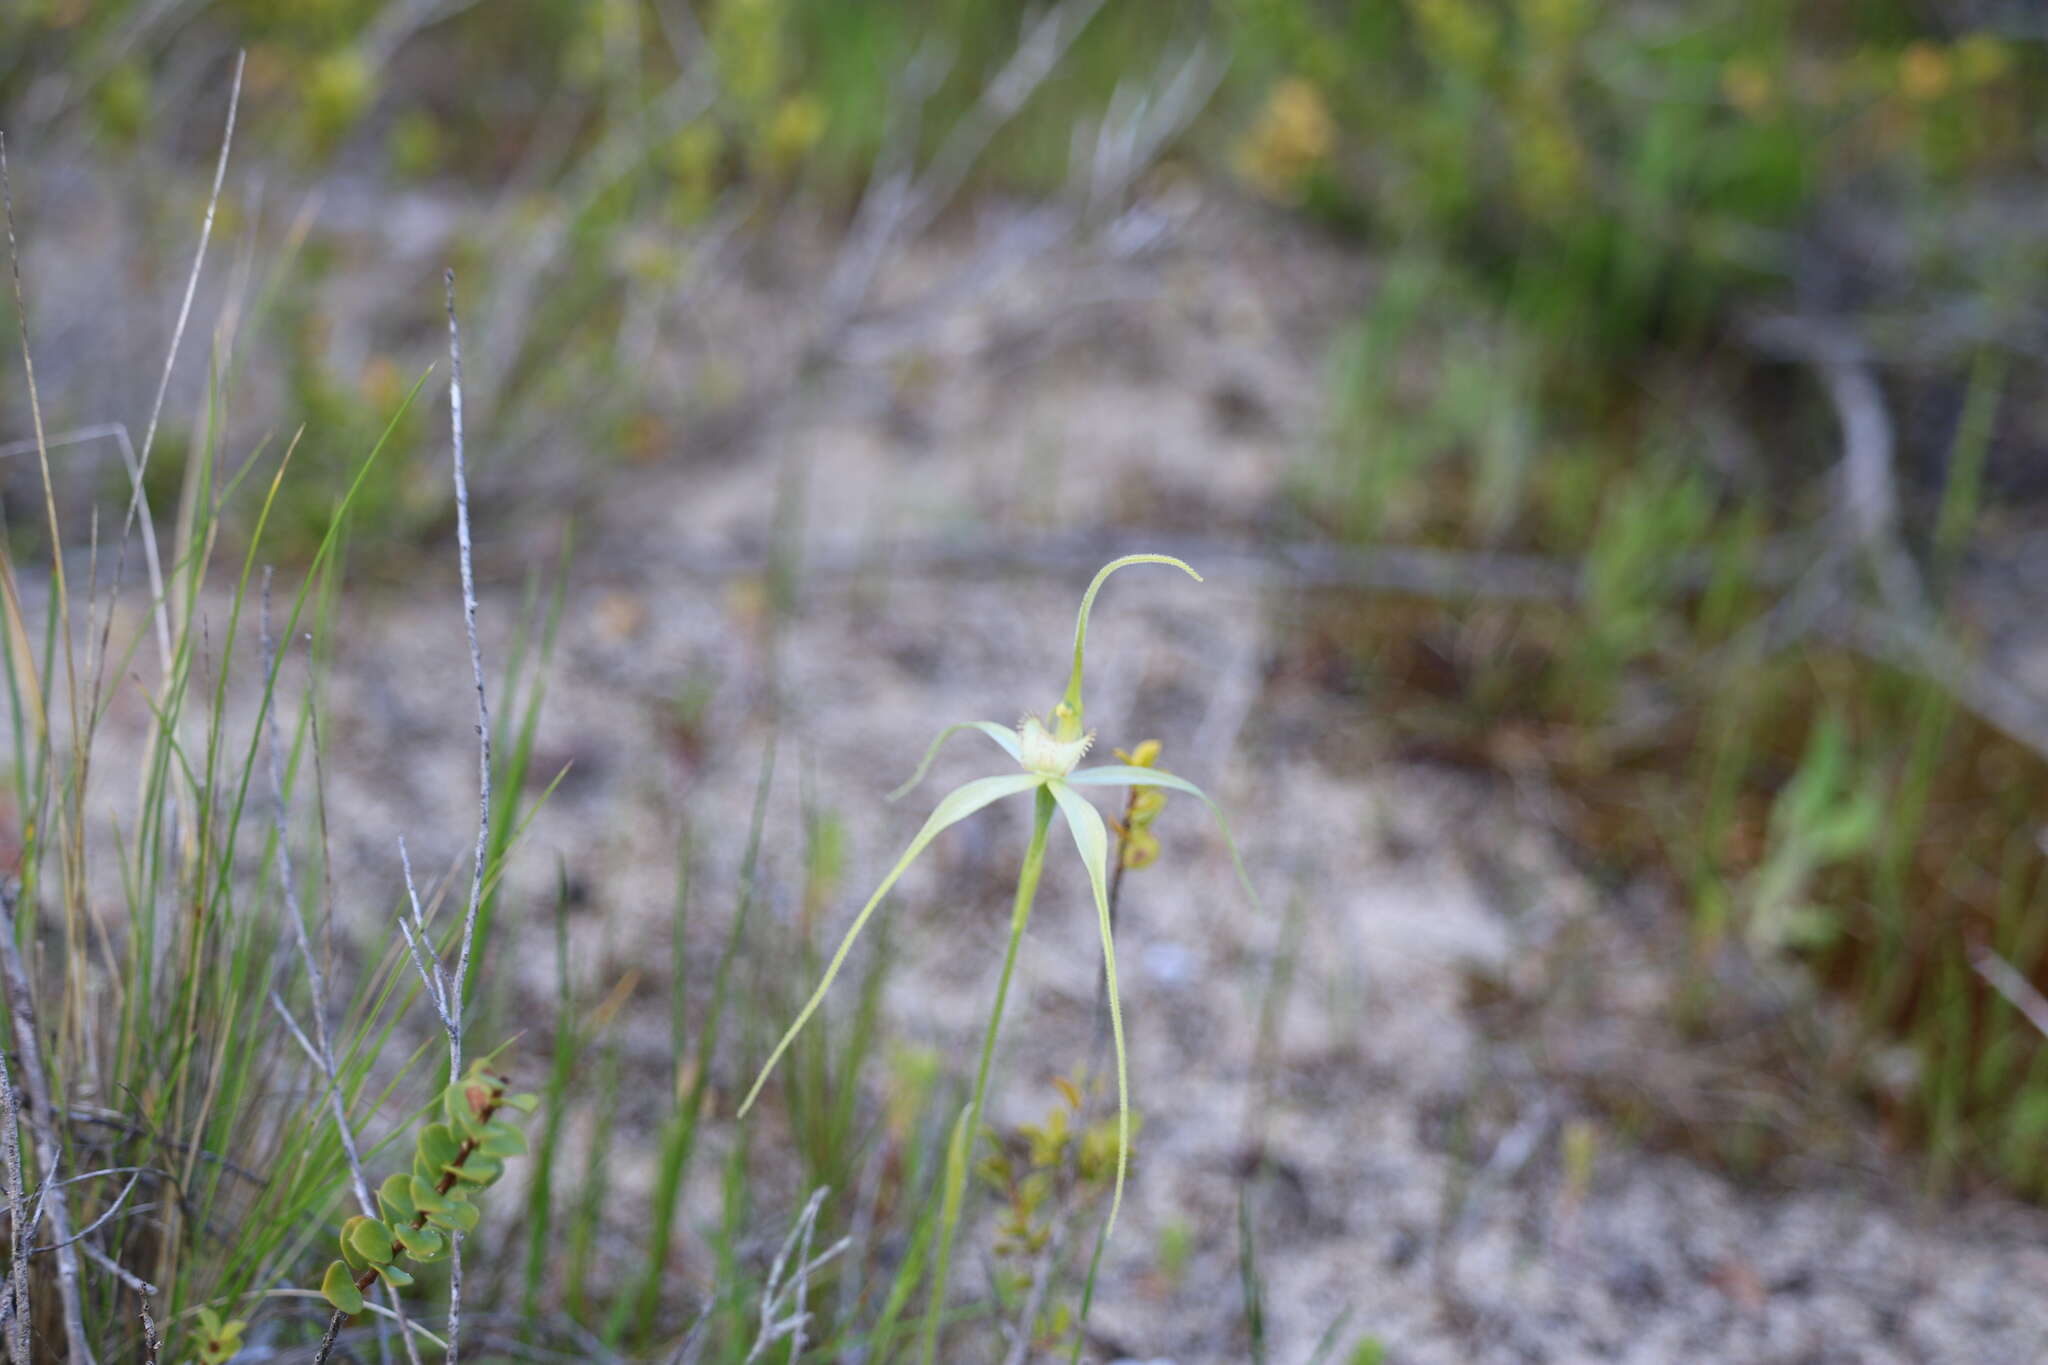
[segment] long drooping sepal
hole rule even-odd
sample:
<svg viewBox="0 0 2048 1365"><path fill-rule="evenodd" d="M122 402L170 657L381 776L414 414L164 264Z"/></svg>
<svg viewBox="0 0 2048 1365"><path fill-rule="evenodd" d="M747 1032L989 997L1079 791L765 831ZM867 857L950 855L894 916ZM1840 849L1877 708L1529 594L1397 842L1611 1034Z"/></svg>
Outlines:
<svg viewBox="0 0 2048 1365"><path fill-rule="evenodd" d="M1214 816L1224 840L1237 877L1254 911L1263 916L1263 904L1248 874L1227 820L1218 806L1199 786L1187 780L1154 768L1125 765L1105 765L1072 772L1064 780L1073 786L1110 786L1161 787L1189 794L1202 801Z"/></svg>
<svg viewBox="0 0 2048 1365"><path fill-rule="evenodd" d="M990 737L1015 761L1023 762L1018 735L1014 729L985 721L970 721L952 724L941 730L931 743L914 773L907 781L888 795L889 801L898 799L917 786L927 774L940 748L952 735L967 729L979 730Z"/></svg>
<svg viewBox="0 0 2048 1365"><path fill-rule="evenodd" d="M854 920L829 963L818 986L776 1046L751 1087L738 1112L742 1117L750 1109L777 1062L819 1007L864 926L887 893L938 833L995 801L1034 789L1046 780L1038 775L1021 773L978 779L964 784L941 799L926 822Z"/></svg>
<svg viewBox="0 0 2048 1365"><path fill-rule="evenodd" d="M1073 740L1083 732L1081 695L1085 641L1093 601L1108 577L1121 568L1138 564L1162 564L1178 568L1200 583L1201 575L1185 562L1175 557L1157 554L1133 554L1111 561L1099 571L1084 594L1077 618L1072 675L1057 715L1059 727L1058 739Z"/></svg>
<svg viewBox="0 0 2048 1365"><path fill-rule="evenodd" d="M1112 1232L1119 1213L1129 1158L1130 1128L1126 1051L1107 886L1107 834L1101 814L1082 796L1060 780L1048 784L1085 866L1098 912L1118 1090L1118 1151L1111 1207L1103 1234L1105 1238Z"/></svg>
<svg viewBox="0 0 2048 1365"><path fill-rule="evenodd" d="M1018 874L1008 936L980 1052L973 1088L963 1127L956 1129L956 1145L964 1131L969 1152L978 1139L998 1036L1023 938L1044 866L1049 831L1055 808L1049 782L1042 781L1035 798L1030 836ZM952 1255L968 1163L948 1158L947 1198L942 1206L937 1255L933 1265L930 1299L920 1352L921 1365L935 1365L939 1331L943 1320Z"/></svg>

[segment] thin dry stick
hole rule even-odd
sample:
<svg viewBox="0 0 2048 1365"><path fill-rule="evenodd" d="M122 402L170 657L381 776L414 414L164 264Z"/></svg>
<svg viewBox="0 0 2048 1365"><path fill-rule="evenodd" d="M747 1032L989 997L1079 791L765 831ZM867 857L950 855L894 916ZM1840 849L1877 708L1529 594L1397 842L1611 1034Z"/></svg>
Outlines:
<svg viewBox="0 0 2048 1365"><path fill-rule="evenodd" d="M1987 724L2043 758L2048 758L2048 715L2039 698L2003 674L1979 664L1942 631L1938 623L1852 605L1827 624L1830 637L1862 655L1929 679Z"/></svg>
<svg viewBox="0 0 2048 1365"><path fill-rule="evenodd" d="M77 1251L71 1240L71 1220L66 1198L58 1178L62 1153L36 1028L27 972L16 942L14 894L0 890L0 973L4 976L17 1053L21 1061L41 1176L48 1183L47 1212L56 1246L60 1303L64 1315L69 1361L74 1365L94 1365L94 1357L86 1341L81 1314ZM22 1226L15 1225L17 1248L22 1238Z"/></svg>
<svg viewBox="0 0 2048 1365"><path fill-rule="evenodd" d="M326 981L305 925L288 834L288 815L284 793L282 749L277 718L277 684L281 674L281 659L272 630L271 606L272 570L264 568L259 611L260 642L271 694L264 708L264 719L273 828L281 887L295 945L307 976L313 1029L308 1052L323 1078L361 1212L367 1217L375 1216L359 1148L340 1091L328 1027ZM291 1016L274 991L273 1002L289 1024Z"/></svg>
<svg viewBox="0 0 2048 1365"><path fill-rule="evenodd" d="M910 204L899 225L900 241L918 237L938 216L955 195L992 139L1019 111L1057 67L1069 48L1102 8L1106 0L1068 0L1049 11L1024 35L1008 62L987 85L976 104L951 131L912 191Z"/></svg>
<svg viewBox="0 0 2048 1365"><path fill-rule="evenodd" d="M400 929L448 1039L450 1080L460 1075L463 1051L463 999L472 954L475 924L481 905L491 810L490 725L476 620L476 606L462 419L461 360L452 271L445 272L451 356L451 417L455 487L458 513L458 550L466 629L478 706L480 810L469 900L464 917L457 966L452 976L429 944L428 931L405 840L399 838L399 855L408 896L399 914ZM450 1303L447 1354L448 1365L458 1362L462 1288L461 1233L450 1228ZM325 1361L345 1316L335 1311L315 1361Z"/></svg>
<svg viewBox="0 0 2048 1365"><path fill-rule="evenodd" d="M13 1086L4 1048L0 1048L0 1108L4 1108L5 1129L0 1131L0 1150L4 1150L8 1201L11 1217L11 1266L5 1289L5 1308L9 1314L7 1346L10 1365L29 1365L29 1311L27 1291L27 1249L29 1230L21 1157L18 1096Z"/></svg>
<svg viewBox="0 0 2048 1365"><path fill-rule="evenodd" d="M429 944L427 928L406 842L402 834L398 841L402 872L407 894L407 906L401 907L400 926L412 953L415 966L426 986L429 998L450 1038L452 1056L458 1025L449 1011L446 972ZM410 919L405 912L409 908Z"/></svg>
<svg viewBox="0 0 2048 1365"><path fill-rule="evenodd" d="M454 271L444 270L451 364L450 394L453 474L457 507L458 553L466 633L477 700L479 815L470 893L463 924L457 963L447 1004L450 1046L450 1079L454 1079L461 1071L463 1009L470 971L476 923L480 912L491 822L492 791L490 718L477 625L477 609L463 427L461 347L456 308ZM462 1277L462 1236L456 1232L450 1238L450 1302L447 1365L458 1365Z"/></svg>
<svg viewBox="0 0 2048 1365"><path fill-rule="evenodd" d="M1968 950L1972 969L2019 1011L2043 1036L2048 1036L2048 1002L2026 977L1987 945L1975 944Z"/></svg>
<svg viewBox="0 0 2048 1365"><path fill-rule="evenodd" d="M809 1267L807 1263L816 1227L816 1210L826 1191L822 1186L814 1195L803 1226L802 1236L797 1249L798 1272L796 1277L792 1316L792 1341L787 1358L793 1363L802 1358L804 1343L804 1330L807 1322L806 1295L809 1279Z"/></svg>
<svg viewBox="0 0 2048 1365"><path fill-rule="evenodd" d="M147 1365L156 1365L161 1351L161 1341L150 1307L151 1298L158 1293L157 1287L129 1270L90 1242L84 1242L81 1247L87 1257L136 1293L139 1303L139 1311L144 1337L144 1359Z"/></svg>
<svg viewBox="0 0 2048 1365"><path fill-rule="evenodd" d="M272 571L265 566L259 609L260 647L264 657L270 697L263 708L274 835L283 896L296 947L308 979L313 1035L308 1039L275 989L270 996L272 1005L321 1076L349 1170L353 1192L363 1217L377 1217L358 1143L343 1099L329 1030L326 981L306 927L291 853L283 779L282 747L277 718L277 685L282 672L281 656L272 631L271 605ZM388 1292L409 1360L415 1365L422 1365L418 1348L397 1292Z"/></svg>
<svg viewBox="0 0 2048 1365"><path fill-rule="evenodd" d="M464 922L450 1011L458 1022L451 1068L460 1071L460 1023L470 970L475 927L481 902L491 820L492 788L490 719L478 632L471 529L463 433L462 362L455 299L455 279L452 267L444 272L451 359L450 395L454 478L457 512L458 551L466 632L477 702L477 728L479 743L479 819L469 901Z"/></svg>
<svg viewBox="0 0 2048 1365"><path fill-rule="evenodd" d="M743 1365L753 1365L778 1341L787 1335L796 1338L789 1358L795 1359L801 1350L805 1313L805 1294L809 1277L847 1249L851 1239L843 1238L814 1259L807 1259L819 1212L829 1187L821 1186L815 1190L773 1259L762 1293L760 1331ZM778 1308L785 1295L793 1296L794 1310L790 1317L777 1319ZM794 1253L795 1265L789 1281L782 1279Z"/></svg>

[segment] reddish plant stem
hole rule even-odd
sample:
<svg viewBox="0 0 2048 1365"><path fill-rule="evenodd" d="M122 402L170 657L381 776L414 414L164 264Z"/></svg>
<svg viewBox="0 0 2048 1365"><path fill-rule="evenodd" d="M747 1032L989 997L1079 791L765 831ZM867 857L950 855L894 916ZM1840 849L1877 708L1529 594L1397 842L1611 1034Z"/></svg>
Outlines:
<svg viewBox="0 0 2048 1365"><path fill-rule="evenodd" d="M479 1146L478 1139L470 1137L464 1139L435 1187L435 1194L445 1196L457 1182L456 1169L462 1167ZM340 1329L349 1315L338 1309L332 1315L312 1365L326 1365L334 1347ZM479 1124L487 1124L501 1107L503 1088L493 1089L491 1099L478 1114ZM377 1268L372 1265L356 1276L354 1283L359 1292L368 1290L377 1278ZM423 1211L416 1213L411 1228L416 1231L425 1227L429 1220L428 1214ZM406 1251L401 1242L394 1240L391 1259L395 1260Z"/></svg>

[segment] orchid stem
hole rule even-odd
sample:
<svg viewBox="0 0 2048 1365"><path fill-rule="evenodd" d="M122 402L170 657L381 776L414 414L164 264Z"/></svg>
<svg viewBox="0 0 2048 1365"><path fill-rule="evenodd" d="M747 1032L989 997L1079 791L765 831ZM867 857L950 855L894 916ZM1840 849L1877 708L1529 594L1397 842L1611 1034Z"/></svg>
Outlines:
<svg viewBox="0 0 2048 1365"><path fill-rule="evenodd" d="M1044 862L1054 800L1049 788L1041 786L1036 793L1032 830L1018 879L1008 942L979 1059L976 1079L966 1120L966 1139L969 1159L947 1173L952 1186L944 1203L948 1213L943 1220L921 1350L922 1365L933 1365L945 1305L950 1263L965 1183L978 1137L999 1029L1024 932L1033 905Z"/></svg>

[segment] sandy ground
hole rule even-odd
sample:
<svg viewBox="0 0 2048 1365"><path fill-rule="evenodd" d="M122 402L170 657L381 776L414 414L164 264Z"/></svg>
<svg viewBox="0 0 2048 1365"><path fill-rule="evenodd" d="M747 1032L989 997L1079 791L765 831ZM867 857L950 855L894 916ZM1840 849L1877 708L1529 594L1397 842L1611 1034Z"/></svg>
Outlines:
<svg viewBox="0 0 2048 1365"><path fill-rule="evenodd" d="M1156 736L1171 768L1207 785L1231 813L1267 910L1257 914L1236 891L1221 844L1190 800L1168 806L1163 863L1131 877L1121 930L1134 1088L1146 1121L1125 1224L1110 1254L1097 1357L1189 1364L1249 1360L1238 1279L1238 1192L1250 1181L1273 1362L1306 1362L1334 1322L1337 1354L1372 1336L1391 1362L2018 1362L2048 1357L2048 1222L2022 1207L1917 1201L1910 1168L1872 1157L1754 1186L1637 1142L1587 1104L1566 1063L1590 1057L1619 1077L1675 1061L1628 1030L1668 985L1655 913L1595 890L1551 833L1539 796L1424 766L1357 766L1373 718L1279 668L1305 602L1284 571L1239 553L1215 558L1201 587L1161 569L1132 569L1104 593L1090 653L1089 718L1107 747ZM629 1062L658 1068L667 1046L665 993L677 829L687 820L702 851L690 959L706 977L734 898L751 794L771 721L781 728L759 936L795 935L802 786L844 822L849 866L829 918L842 925L946 783L1005 762L976 736L955 740L926 789L898 806L883 801L942 722L1016 717L1057 697L1076 603L1096 553L1243 545L1278 520L1319 427L1317 354L1329 322L1367 286L1358 268L1318 242L1224 208L1193 211L1173 245L1122 260L1117 297L1071 329L1038 325L1085 268L1055 251L959 312L913 391L859 383L779 424L775 447L671 452L613 475L580 539L539 749L543 768L574 764L518 857L493 970L538 1002L552 998L549 909L559 867L578 889L572 961L585 1000L638 969L647 982L621 1021ZM455 866L471 816L470 702L452 560L439 578L352 597L339 620L327 726L329 802L352 875L343 902L359 927L396 892L396 833L424 868ZM885 1003L891 1028L967 1071L999 957L1009 872L1024 831L1023 808L994 810L945 837L893 901L904 961ZM1046 1107L1050 1076L1087 1057L1093 1020L1095 929L1079 870L1055 856L1013 997L994 1115L1015 1122ZM520 507L480 532L486 647L502 659L527 566L550 562L551 519ZM791 467L802 470L801 588L771 644L757 566ZM611 1170L625 1208L652 1178L648 1152L618 1149ZM1292 971L1268 1054L1258 1053L1260 1005L1281 958ZM1153 1272L1163 1230L1190 1231L1194 1253L1177 1284ZM1004 570L977 546L1052 547ZM669 719L691 695L709 698L687 738ZM1519 1000L1518 1027L1494 1027L1484 999ZM716 1191L700 1186L685 1224L700 1225ZM745 1079L729 1055L718 1078L727 1095ZM1043 340L1021 351L984 342L1021 333Z"/></svg>

